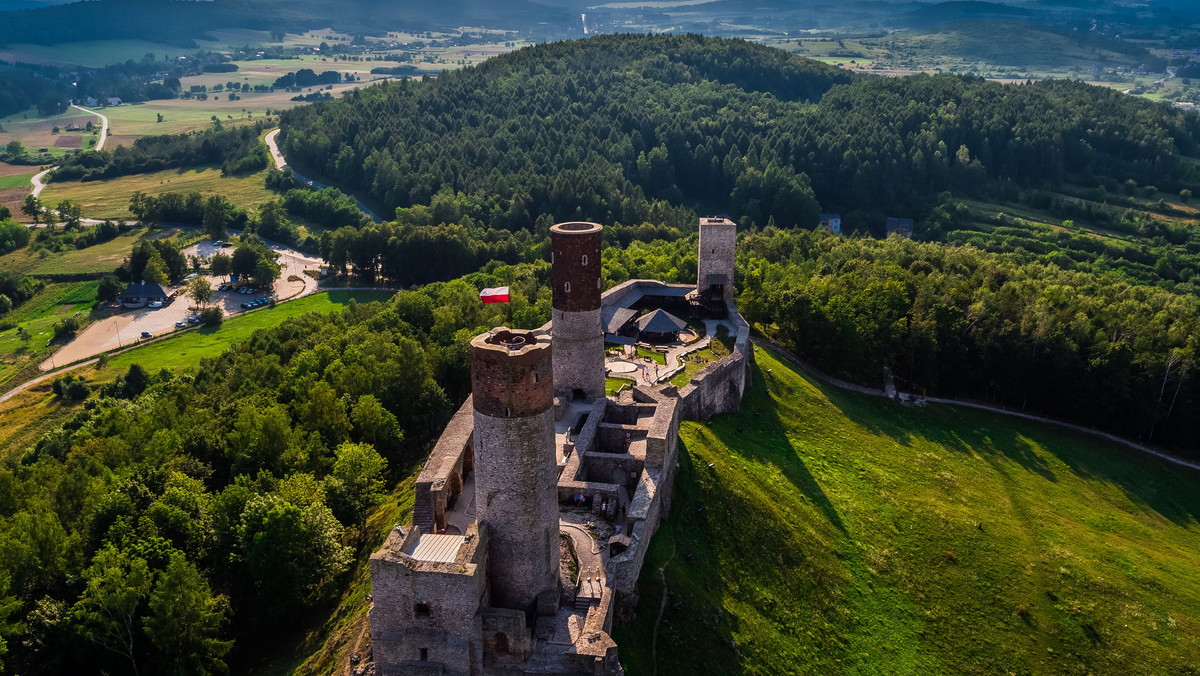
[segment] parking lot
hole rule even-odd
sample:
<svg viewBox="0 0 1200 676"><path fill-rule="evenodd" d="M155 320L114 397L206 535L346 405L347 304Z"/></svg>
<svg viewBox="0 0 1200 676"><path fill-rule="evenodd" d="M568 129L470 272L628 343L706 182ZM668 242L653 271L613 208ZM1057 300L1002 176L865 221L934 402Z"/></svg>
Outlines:
<svg viewBox="0 0 1200 676"><path fill-rule="evenodd" d="M184 322L198 311L192 300L182 294L182 286L171 302L158 309L144 308L115 310L114 316L93 323L38 367L44 371L134 344L142 340L141 333L148 332L154 337L177 330L176 322ZM282 273L271 290L261 290L249 295L228 291L217 291L219 285L229 282L226 278L207 276L214 290L210 306L221 307L227 318L250 310L242 309L241 304L262 297L272 296L277 300L284 300L317 292L317 281L303 272L307 269L319 270L321 261L277 244L268 244L277 254ZM184 254L207 257L222 249L209 240L184 249ZM232 253L232 248L224 248L225 253ZM297 277L298 281L287 281Z"/></svg>

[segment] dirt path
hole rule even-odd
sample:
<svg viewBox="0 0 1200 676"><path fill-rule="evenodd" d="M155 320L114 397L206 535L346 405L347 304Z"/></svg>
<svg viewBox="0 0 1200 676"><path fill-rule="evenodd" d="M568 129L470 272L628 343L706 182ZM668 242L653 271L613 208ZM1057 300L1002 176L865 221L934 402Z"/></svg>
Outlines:
<svg viewBox="0 0 1200 676"><path fill-rule="evenodd" d="M1098 437L1117 443L1177 465L1200 471L1200 463L1191 462L1150 448L1136 442L1105 432L1058 420L974 402L948 398L928 397L924 402L971 408L1056 426ZM756 338L754 342L766 345L807 374L827 384L852 391L873 396L887 397L884 390L865 387L845 382L827 375L800 359L776 342L763 338ZM916 401L911 395L901 395L902 400Z"/></svg>
<svg viewBox="0 0 1200 676"><path fill-rule="evenodd" d="M651 649L652 647L652 664L654 665L653 674L656 676L657 672L657 638L659 630L665 611L668 601L668 589L665 577L665 569L669 564L677 552L673 549L669 558L659 567L658 571L663 588L658 617L657 616L652 634Z"/></svg>
<svg viewBox="0 0 1200 676"><path fill-rule="evenodd" d="M361 662L361 657L360 648L363 638L369 627L369 610L365 615L362 627L359 632L355 640L351 645L346 658L346 666L344 672L344 676L353 676L354 665L355 667L353 656L359 653Z"/></svg>
<svg viewBox="0 0 1200 676"><path fill-rule="evenodd" d="M19 385L0 396L0 403L5 402L20 393L47 380L58 376L66 372L95 364L99 359L94 359L83 362L59 369L39 376Z"/></svg>

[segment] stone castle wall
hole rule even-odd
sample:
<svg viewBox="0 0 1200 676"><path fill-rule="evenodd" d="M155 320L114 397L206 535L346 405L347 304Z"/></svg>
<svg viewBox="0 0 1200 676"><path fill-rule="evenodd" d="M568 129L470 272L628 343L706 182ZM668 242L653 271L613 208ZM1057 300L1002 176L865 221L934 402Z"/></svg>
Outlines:
<svg viewBox="0 0 1200 676"><path fill-rule="evenodd" d="M734 349L731 354L699 371L679 393L682 418L692 420L704 420L716 414L740 410L742 396L748 383L752 353L749 338L749 326L730 302L728 319L737 327Z"/></svg>

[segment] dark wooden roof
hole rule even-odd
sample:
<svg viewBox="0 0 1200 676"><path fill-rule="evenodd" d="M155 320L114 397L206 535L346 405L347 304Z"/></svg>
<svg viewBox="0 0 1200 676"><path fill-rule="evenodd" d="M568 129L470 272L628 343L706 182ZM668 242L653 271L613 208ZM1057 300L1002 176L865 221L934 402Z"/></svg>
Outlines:
<svg viewBox="0 0 1200 676"><path fill-rule="evenodd" d="M678 318L666 311L661 309L657 309L638 320L638 325L639 331L644 332L662 334L674 333L686 328L686 322Z"/></svg>

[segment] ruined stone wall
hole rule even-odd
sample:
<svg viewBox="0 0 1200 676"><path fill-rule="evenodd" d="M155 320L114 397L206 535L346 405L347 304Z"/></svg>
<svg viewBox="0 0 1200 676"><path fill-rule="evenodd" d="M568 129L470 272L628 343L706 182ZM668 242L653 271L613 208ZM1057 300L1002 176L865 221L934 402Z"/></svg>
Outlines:
<svg viewBox="0 0 1200 676"><path fill-rule="evenodd" d="M749 340L749 327L730 301L729 306L729 319L737 328L734 348L731 354L708 366L696 374L688 385L679 392L682 419L704 420L715 414L740 410L742 397L748 383L752 350Z"/></svg>
<svg viewBox="0 0 1200 676"><path fill-rule="evenodd" d="M371 557L373 603L370 612L373 657L379 674L383 675L419 673L419 667L440 665L446 675L465 676L477 673L482 664L479 618L480 607L488 602L488 590L486 584L487 528L472 528L468 532L471 539L460 550L458 558L454 563L416 562L402 553L408 544L420 536L420 528L414 527L405 532L397 529L390 534L383 548Z"/></svg>

